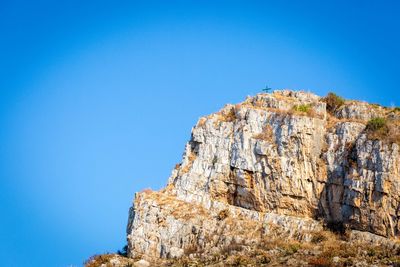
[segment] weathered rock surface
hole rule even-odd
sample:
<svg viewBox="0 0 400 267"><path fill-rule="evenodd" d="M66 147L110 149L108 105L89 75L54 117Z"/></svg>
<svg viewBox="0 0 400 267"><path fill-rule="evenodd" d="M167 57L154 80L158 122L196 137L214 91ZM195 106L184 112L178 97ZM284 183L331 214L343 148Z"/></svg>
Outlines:
<svg viewBox="0 0 400 267"><path fill-rule="evenodd" d="M160 192L144 192L136 194L134 204L130 211L128 226L128 253L131 258L141 255L146 257L177 258L202 251L217 252L227 246L240 243L250 244L259 242L263 238L271 236L308 241L311 233L322 229L323 223L339 224L354 230L355 237L373 240L395 238L399 235L400 164L399 145L378 140L369 140L365 130L368 119L388 115L384 108L362 102L351 101L346 103L332 114L328 114L323 99L311 93L284 90L247 98L243 103L225 106L220 112L201 118L193 129L191 138L186 145L182 162L173 171L166 188ZM307 111L299 111L299 106L307 107Z"/></svg>

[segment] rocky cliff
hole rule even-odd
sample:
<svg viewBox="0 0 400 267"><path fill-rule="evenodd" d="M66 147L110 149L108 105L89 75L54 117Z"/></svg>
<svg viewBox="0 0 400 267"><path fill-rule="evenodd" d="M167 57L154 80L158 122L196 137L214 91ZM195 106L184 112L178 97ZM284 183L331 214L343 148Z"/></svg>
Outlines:
<svg viewBox="0 0 400 267"><path fill-rule="evenodd" d="M217 113L200 118L192 130L191 137L185 147L182 162L175 167L164 190L157 192L147 190L136 194L130 213L127 231L128 257L163 258L175 258L202 253L216 254L238 244L257 245L270 238L289 240L310 241L316 233L327 227L347 234L350 238L382 244L395 241L400 233L399 209L400 193L399 121L400 113L397 108L387 108L358 101L345 101L334 95L323 98L308 92L283 90L249 97L241 104L227 105Z"/></svg>

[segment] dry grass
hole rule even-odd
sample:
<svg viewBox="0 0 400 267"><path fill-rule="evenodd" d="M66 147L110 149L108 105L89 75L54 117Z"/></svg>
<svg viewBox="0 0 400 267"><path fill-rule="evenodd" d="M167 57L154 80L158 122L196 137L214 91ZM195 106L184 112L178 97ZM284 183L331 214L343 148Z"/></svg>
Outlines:
<svg viewBox="0 0 400 267"><path fill-rule="evenodd" d="M159 192L163 194L167 194L172 196L176 196L174 195L177 193L173 192L173 190L175 187L174 183L168 183L170 184L166 184L168 185L159 191Z"/></svg>
<svg viewBox="0 0 400 267"><path fill-rule="evenodd" d="M254 260L249 257L245 255L238 255L234 256L227 261L227 265L230 266L246 266L250 264Z"/></svg>
<svg viewBox="0 0 400 267"><path fill-rule="evenodd" d="M202 117L198 120L197 125L199 127L203 127L205 124L207 120L207 119L208 118Z"/></svg>
<svg viewBox="0 0 400 267"><path fill-rule="evenodd" d="M317 103L299 103L295 97L287 96L283 95L278 92L273 92L275 93L270 94L276 99L287 103L293 106L291 110L284 110L268 107L267 107L262 98L258 98L252 101L248 100L243 103L243 105L249 106L253 108L258 109L264 110L276 113L282 113L290 115L306 116L314 118L318 118L323 119L324 116L321 114L319 114L315 111L314 106Z"/></svg>
<svg viewBox="0 0 400 267"><path fill-rule="evenodd" d="M274 91L272 94L273 97L279 100L284 101L293 101L297 98L290 96L288 96L284 95L278 91Z"/></svg>
<svg viewBox="0 0 400 267"><path fill-rule="evenodd" d="M324 257L319 256L317 257L313 257L310 259L309 259L308 263L310 266L319 267L328 267L332 266L332 264L331 260Z"/></svg>
<svg viewBox="0 0 400 267"><path fill-rule="evenodd" d="M260 103L255 102L254 104L246 103L242 105L244 106L248 106L249 108L261 110L266 111L273 113L278 114L285 116L304 116L312 118L323 119L324 119L324 115L322 114L317 113L311 104L306 104L294 105L292 109L290 110L286 110L262 106L262 104Z"/></svg>
<svg viewBox="0 0 400 267"><path fill-rule="evenodd" d="M295 253L302 247L301 243L295 240L282 239L278 238L273 238L265 236L257 245L257 248L266 251L271 250L278 249L285 255L291 255Z"/></svg>
<svg viewBox="0 0 400 267"><path fill-rule="evenodd" d="M317 244L325 241L333 237L331 236L330 236L328 232L324 231L316 231L318 232L313 232L312 235L311 242L315 244Z"/></svg>
<svg viewBox="0 0 400 267"><path fill-rule="evenodd" d="M265 105L264 101L261 101L263 100L259 98L257 99L253 102L251 103L247 103L248 105L246 106L250 106L260 109L268 109Z"/></svg>
<svg viewBox="0 0 400 267"><path fill-rule="evenodd" d="M326 126L327 130L333 129L338 123L349 122L360 123L366 125L367 123L366 121L358 119L339 119L332 115L328 113L327 119L327 123Z"/></svg>
<svg viewBox="0 0 400 267"><path fill-rule="evenodd" d="M176 165L175 163L174 169L177 170L181 167L181 163L177 163Z"/></svg>
<svg viewBox="0 0 400 267"><path fill-rule="evenodd" d="M232 122L236 120L237 119L236 115L236 111L235 107L232 107L228 109L225 108L220 111L217 113L217 117L218 121L223 122Z"/></svg>
<svg viewBox="0 0 400 267"><path fill-rule="evenodd" d="M140 193L149 194L153 192L154 191L150 188L145 188L141 190Z"/></svg>
<svg viewBox="0 0 400 267"><path fill-rule="evenodd" d="M173 207L175 207L171 213L172 216L176 219L187 221L198 216L201 216L207 218L208 214L207 212L202 206L194 204L187 204L189 203L182 201L178 200L174 199L167 199L168 204Z"/></svg>
<svg viewBox="0 0 400 267"><path fill-rule="evenodd" d="M373 140L379 140L389 144L393 143L400 144L400 121L395 119L383 118L373 118L367 123L366 131L368 139Z"/></svg>
<svg viewBox="0 0 400 267"><path fill-rule="evenodd" d="M270 125L266 125L261 133L258 134L253 137L256 139L263 140L269 142L273 142L273 130L271 126Z"/></svg>
<svg viewBox="0 0 400 267"><path fill-rule="evenodd" d="M230 215L229 210L225 209L223 210L221 210L218 214L217 219L220 220L220 221L225 219Z"/></svg>
<svg viewBox="0 0 400 267"><path fill-rule="evenodd" d="M312 118L324 119L324 118L323 114L320 114L316 112L313 106L313 104L301 104L293 105L292 109L290 110L286 110L269 107L266 106L264 102L260 99L256 99L256 100L252 102L248 100L247 100L239 105L243 106L248 107L253 109L267 111L273 113L280 114L285 116L289 115L290 116L296 115L294 116L306 116ZM281 98L286 100L287 101L294 102L295 98L292 98L280 95Z"/></svg>
<svg viewBox="0 0 400 267"><path fill-rule="evenodd" d="M328 114L326 128L329 130L334 129L338 123L347 122L355 122L364 124L366 127L365 131L368 139L373 140L378 140L382 141L387 144L395 143L400 145L400 120L395 116L389 116L395 112L396 112L396 108L391 110L387 113L385 117L379 117L373 118L368 121L357 119L339 119L332 115L333 114ZM370 104L371 108L378 106L376 105Z"/></svg>
<svg viewBox="0 0 400 267"><path fill-rule="evenodd" d="M323 119L323 115L322 114L318 114L312 106L311 104L302 104L298 105L294 105L290 111L288 111L288 114L293 115L302 116L306 116L312 118L316 118Z"/></svg>
<svg viewBox="0 0 400 267"><path fill-rule="evenodd" d="M386 135L386 140L390 143L395 143L399 145L400 145L400 120L388 119L388 126L389 130L387 136Z"/></svg>
<svg viewBox="0 0 400 267"><path fill-rule="evenodd" d="M198 251L198 247L197 246L193 244L193 245L190 246L185 248L184 250L184 254L187 255L193 254L197 252Z"/></svg>
<svg viewBox="0 0 400 267"><path fill-rule="evenodd" d="M315 116L315 112L313 108L310 104L301 104L299 105L295 105L292 107L292 111L296 113L303 114L310 116Z"/></svg>
<svg viewBox="0 0 400 267"><path fill-rule="evenodd" d="M329 130L335 127L340 121L340 120L333 116L329 114L327 115L326 128L328 130Z"/></svg>
<svg viewBox="0 0 400 267"><path fill-rule="evenodd" d="M157 206L168 207L173 212L169 213L176 219L188 220L197 216L205 217L205 219L209 218L209 213L203 206L192 203L189 203L178 199L174 196L164 192L150 191L152 192L142 196L146 201L152 201L156 202Z"/></svg>
<svg viewBox="0 0 400 267"><path fill-rule="evenodd" d="M243 250L245 244L243 243L233 242L231 243L223 247L222 246L221 253L224 254L232 254L233 250L234 251L238 252Z"/></svg>
<svg viewBox="0 0 400 267"><path fill-rule="evenodd" d="M361 261L370 266L374 265L379 266L400 266L400 249L388 247L381 245L373 245L360 242L349 242L343 241L341 236L328 231L319 231L313 233L314 237L314 242L299 242L291 239L287 239L276 237L266 236L254 244L250 244L244 239L219 247L220 251L212 254L194 244L185 249L185 255L179 259L161 260L151 266L264 266L294 266L293 263L304 263L310 266L324 267L325 266L355 266L353 264ZM92 267L102 265L111 266L110 261L113 257L112 253L99 256L95 256L88 260L86 266ZM254 228L251 224L247 226L246 230ZM224 235L225 233L214 233L214 235Z"/></svg>
<svg viewBox="0 0 400 267"><path fill-rule="evenodd" d="M385 118L377 117L376 118L372 118L372 119L368 121L367 127L367 131L368 130L372 132L380 131L382 130L387 131L388 129L387 121Z"/></svg>
<svg viewBox="0 0 400 267"><path fill-rule="evenodd" d="M84 262L84 266L87 267L98 267L102 265L103 263L106 267L110 267L114 266L109 261L115 257L115 254L111 254L107 253L108 254L96 255L95 255L91 257L86 261Z"/></svg>
<svg viewBox="0 0 400 267"><path fill-rule="evenodd" d="M195 153L191 151L190 150L190 154L188 156L188 163L184 166L181 168L180 173L181 174L183 174L188 173L192 166L194 161L196 158L197 157Z"/></svg>

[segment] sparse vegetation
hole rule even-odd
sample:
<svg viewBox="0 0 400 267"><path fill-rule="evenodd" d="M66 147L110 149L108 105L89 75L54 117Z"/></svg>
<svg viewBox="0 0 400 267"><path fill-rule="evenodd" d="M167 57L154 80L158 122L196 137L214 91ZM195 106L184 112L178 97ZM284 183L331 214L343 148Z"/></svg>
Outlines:
<svg viewBox="0 0 400 267"><path fill-rule="evenodd" d="M191 254L192 254L196 253L198 249L197 246L193 245L190 246L184 249L184 254L188 256Z"/></svg>
<svg viewBox="0 0 400 267"><path fill-rule="evenodd" d="M153 266L251 266L265 266L269 264L272 266L294 266L293 263L303 262L309 266L321 267L340 266L354 266L354 263L363 261L365 266L399 266L400 260L400 251L398 247L394 247L382 245L375 245L359 242L348 242L344 241L340 234L334 234L329 231L319 231L311 234L313 234L313 242L300 242L283 238L271 236L267 236L258 243L253 245L247 244L243 240L237 241L233 240L230 244L220 247L220 251L212 254L200 248L195 244L184 249L184 257L177 259L159 259L150 265ZM87 267L93 267L102 266L109 267L114 266L111 260L116 259L122 263L122 266L134 266L134 262L138 261L140 258L131 259L115 254L94 255L85 263Z"/></svg>
<svg viewBox="0 0 400 267"><path fill-rule="evenodd" d="M288 113L291 113L299 115L305 115L311 117L317 117L317 114L314 109L312 105L310 104L299 104L301 105L297 105L293 106L291 112Z"/></svg>
<svg viewBox="0 0 400 267"><path fill-rule="evenodd" d="M233 242L228 245L224 246L221 251L222 254L226 254L231 255L233 251L238 252L242 251L244 246L243 245L243 244L237 242Z"/></svg>
<svg viewBox="0 0 400 267"><path fill-rule="evenodd" d="M323 100L326 104L327 111L332 114L339 108L345 104L345 99L339 96L334 93L330 92Z"/></svg>
<svg viewBox="0 0 400 267"><path fill-rule="evenodd" d="M274 141L273 140L273 130L271 126L270 125L266 125L261 133L258 134L253 137L256 139L258 139L270 142Z"/></svg>
<svg viewBox="0 0 400 267"><path fill-rule="evenodd" d="M229 210L225 209L223 210L221 210L218 214L217 219L221 221L222 220L226 219L229 215Z"/></svg>
<svg viewBox="0 0 400 267"><path fill-rule="evenodd" d="M376 103L371 103L369 104L375 108L379 108L382 107L380 104ZM383 108L385 108L384 106Z"/></svg>
<svg viewBox="0 0 400 267"><path fill-rule="evenodd" d="M219 121L228 122L232 122L236 120L236 112L235 107L233 107L228 110L224 109L222 111L217 114L219 115L218 117Z"/></svg>
<svg viewBox="0 0 400 267"><path fill-rule="evenodd" d="M324 257L318 256L320 257L314 257L312 258L308 261L309 265L316 267L328 267L332 266L332 263L330 259Z"/></svg>
<svg viewBox="0 0 400 267"><path fill-rule="evenodd" d="M295 105L293 108L294 111L308 113L311 109L312 108L310 104L304 104L300 105Z"/></svg>
<svg viewBox="0 0 400 267"><path fill-rule="evenodd" d="M368 248L367 251L367 255L371 257L375 256L377 253L375 249L376 248L370 247L372 248Z"/></svg>
<svg viewBox="0 0 400 267"><path fill-rule="evenodd" d="M374 118L370 120L369 120L366 127L367 134L369 139L374 140L383 140L387 137L389 130L388 124L386 119L384 118Z"/></svg>
<svg viewBox="0 0 400 267"><path fill-rule="evenodd" d="M154 191L150 188L145 188L141 190L140 193L143 193L148 194L153 192Z"/></svg>
<svg viewBox="0 0 400 267"><path fill-rule="evenodd" d="M105 264L107 266L112 266L108 264L110 264L110 260L116 255L108 253L107 254L97 255L95 255L91 257L86 261L84 262L84 266L87 267L97 267L103 265L101 264Z"/></svg>
<svg viewBox="0 0 400 267"><path fill-rule="evenodd" d="M187 155L188 163L186 165L182 166L180 167L182 167L180 171L182 174L187 173L188 173L192 166L195 159L196 159L197 155L192 151L191 150L188 156Z"/></svg>
<svg viewBox="0 0 400 267"><path fill-rule="evenodd" d="M283 247L283 251L285 256L289 256L295 254L301 247L300 243L290 243L292 244L288 244L288 245Z"/></svg>
<svg viewBox="0 0 400 267"><path fill-rule="evenodd" d="M177 170L181 167L181 163L177 163L176 165L175 163L174 169Z"/></svg>
<svg viewBox="0 0 400 267"><path fill-rule="evenodd" d="M317 244L322 242L328 240L328 238L326 232L322 231L318 232L316 232L312 234L312 237L311 242Z"/></svg>
<svg viewBox="0 0 400 267"><path fill-rule="evenodd" d="M400 122L398 119L377 117L372 119L368 121L366 128L366 132L369 140L378 140L382 141L386 143L396 143L400 145Z"/></svg>
<svg viewBox="0 0 400 267"><path fill-rule="evenodd" d="M267 264L271 262L271 258L266 254L264 253L260 253L260 255L256 255L256 263L261 264Z"/></svg>
<svg viewBox="0 0 400 267"><path fill-rule="evenodd" d="M387 130L387 122L385 118L377 117L376 118L372 118L372 119L368 121L367 126L367 130L372 131L379 131L383 129Z"/></svg>
<svg viewBox="0 0 400 267"><path fill-rule="evenodd" d="M246 266L251 263L251 259L248 257L244 255L236 255L232 257L225 263L229 266Z"/></svg>
<svg viewBox="0 0 400 267"><path fill-rule="evenodd" d="M199 127L203 127L205 124L207 120L207 118L203 117L201 117L198 121L197 126Z"/></svg>
<svg viewBox="0 0 400 267"><path fill-rule="evenodd" d="M209 189L210 199L233 205L248 199L238 198L239 178L249 184L242 190L250 195L248 205L241 205L252 212L234 207L220 206L216 205L209 209L194 201L190 203L177 199L175 195L170 195L145 189L140 201L148 200L149 205L161 207L157 212L157 216L149 216L149 220L155 220L162 230L183 225L179 234L188 234L180 238L180 247L184 253L182 258L174 259L154 259L151 266L262 266L269 264L273 266L307 266L353 266L361 261L367 266L400 266L400 249L393 244L374 244L362 236L355 239L350 236L351 231L341 222L326 222L324 230L312 231L313 227L297 229L290 224L279 226L263 218L270 208L249 193L256 192L266 174L260 175L245 169L238 174L236 167L228 164L226 169L231 171L215 181L222 184L223 191L214 186L210 177ZM370 105L365 104L362 110L367 116L362 116L362 124L353 124L349 129L359 136L359 132L366 127L359 140L363 141L366 133L368 138L400 143L400 125L398 114L381 115L368 121ZM251 112L262 114L262 120L268 119L265 128L252 138L273 142L281 123L281 127L294 114L302 116L318 116L318 103L301 104L296 100L283 107L294 107L290 110L275 110L271 108L263 107L267 112L252 110ZM345 152L340 159L351 179L357 179L362 162L357 163L360 143L346 137L343 141L333 142L323 141L322 152L342 153L342 148ZM192 140L182 163L175 166L180 175L190 171L194 161L196 164L205 162L208 170L212 170L209 163L213 163L215 169L226 163L215 155L204 159L200 158L198 143ZM117 257L122 258L127 256L127 246L115 254L95 255L86 262L86 266L112 266L111 260ZM244 122L249 116L244 116L242 111L238 112L238 106L229 106L211 118L221 125L221 121L228 122L236 120L237 114ZM331 92L324 100L332 114L345 104L345 100ZM325 158L320 157L317 162L316 177L329 177L330 170ZM350 121L359 122L350 115L337 114L337 118L330 114L331 121L326 122L327 125ZM261 158L262 162L279 171L277 160L273 155ZM259 220L254 220L254 210L259 211ZM386 149L386 148L375 143L373 148ZM234 126L235 130L242 126L242 121ZM307 124L311 119L303 118L302 123ZM127 265L133 265L130 259L126 259ZM296 197L299 207L304 206ZM153 235L146 237L152 242ZM341 128L335 128L336 134ZM395 111L400 111L400 108L394 108ZM275 172L271 177L275 180ZM375 114L381 114L374 109ZM204 186L196 183L195 186ZM205 122L199 121L198 125ZM207 123L207 128L212 126ZM148 211L141 209L143 213Z"/></svg>

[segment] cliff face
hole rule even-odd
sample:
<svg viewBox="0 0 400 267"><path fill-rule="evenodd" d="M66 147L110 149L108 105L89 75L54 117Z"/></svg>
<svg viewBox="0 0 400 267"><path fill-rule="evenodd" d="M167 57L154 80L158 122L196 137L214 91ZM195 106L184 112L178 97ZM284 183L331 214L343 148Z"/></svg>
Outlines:
<svg viewBox="0 0 400 267"><path fill-rule="evenodd" d="M186 145L182 163L175 167L165 189L158 192L147 191L136 194L133 206L130 210L128 226L128 255L132 257L144 254L149 257L180 257L191 252L200 251L216 252L226 246L239 243L256 243L266 236L277 236L302 240L310 240L310 234L321 229L324 223L366 232L363 236L375 240L384 240L374 235L395 239L399 234L400 226L398 210L400 193L400 169L399 146L393 139L374 137L366 126L369 120L377 117L389 118L393 121L400 119L397 111L362 102L348 101L327 113L327 102L314 94L284 90L247 98L243 103L225 106L220 112L201 118L193 129L191 138Z"/></svg>

